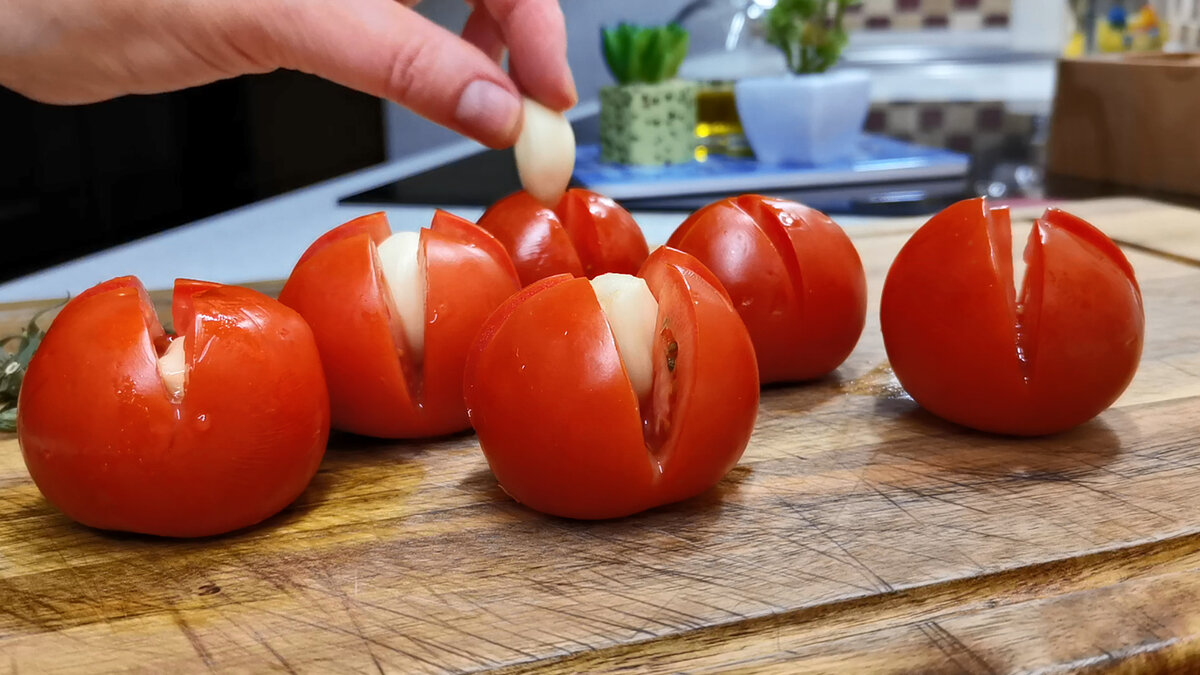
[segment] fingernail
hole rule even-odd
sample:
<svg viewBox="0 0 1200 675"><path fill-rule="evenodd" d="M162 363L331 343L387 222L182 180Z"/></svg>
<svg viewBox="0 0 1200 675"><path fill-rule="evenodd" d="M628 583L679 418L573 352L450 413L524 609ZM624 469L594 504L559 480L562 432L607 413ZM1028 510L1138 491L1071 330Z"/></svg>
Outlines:
<svg viewBox="0 0 1200 675"><path fill-rule="evenodd" d="M485 80L477 80L470 83L464 90L457 105L456 118L460 125L478 136L489 139L506 139L510 137L519 122L521 103L515 95L495 83Z"/></svg>
<svg viewBox="0 0 1200 675"><path fill-rule="evenodd" d="M569 97L570 101L570 107L574 107L578 102L578 93L575 82L572 75L568 72L567 76Z"/></svg>

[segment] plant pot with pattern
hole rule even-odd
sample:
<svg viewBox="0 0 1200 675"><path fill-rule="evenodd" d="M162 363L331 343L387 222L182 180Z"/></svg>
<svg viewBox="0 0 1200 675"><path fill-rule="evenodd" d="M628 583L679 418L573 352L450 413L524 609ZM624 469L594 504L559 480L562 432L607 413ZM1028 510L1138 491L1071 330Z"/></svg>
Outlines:
<svg viewBox="0 0 1200 675"><path fill-rule="evenodd" d="M659 27L643 27L621 24L615 28L603 29L602 38L605 59L618 84L603 88L600 93L601 109L600 117L601 159L605 162L639 166L658 166L691 162L694 158L696 142L696 84L674 77L687 52L689 34L676 24Z"/></svg>

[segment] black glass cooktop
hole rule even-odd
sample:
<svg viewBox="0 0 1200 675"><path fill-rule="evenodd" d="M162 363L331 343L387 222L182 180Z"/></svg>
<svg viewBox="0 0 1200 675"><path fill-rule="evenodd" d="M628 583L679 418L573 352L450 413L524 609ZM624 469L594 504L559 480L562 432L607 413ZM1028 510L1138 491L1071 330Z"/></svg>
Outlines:
<svg viewBox="0 0 1200 675"><path fill-rule="evenodd" d="M342 204L468 206L485 207L521 188L511 150L486 150L429 170L343 198ZM847 186L820 186L788 191L772 190L772 195L800 201L824 212L887 215L919 214L937 210L971 193L971 180L963 178ZM620 200L629 210L651 210L687 211L696 209L728 194L706 194Z"/></svg>
<svg viewBox="0 0 1200 675"><path fill-rule="evenodd" d="M821 186L789 191L772 190L771 195L795 200L831 214L890 216L921 215L935 212L959 200L983 194L998 198L1035 198L1080 199L1105 196L1136 195L1192 206L1200 206L1200 199L1144 191L1055 176L1046 177L1038 165L1030 160L1030 146L972 156L970 172L964 178L846 186ZM484 208L520 188L511 150L485 150L441 166L341 198L343 204L383 206L394 205L469 206ZM620 200L630 210L691 211L728 194L701 194L695 195Z"/></svg>
<svg viewBox="0 0 1200 675"><path fill-rule="evenodd" d="M514 161L513 150L487 150L344 198L340 202L348 204L389 204L467 206L486 206L521 188Z"/></svg>

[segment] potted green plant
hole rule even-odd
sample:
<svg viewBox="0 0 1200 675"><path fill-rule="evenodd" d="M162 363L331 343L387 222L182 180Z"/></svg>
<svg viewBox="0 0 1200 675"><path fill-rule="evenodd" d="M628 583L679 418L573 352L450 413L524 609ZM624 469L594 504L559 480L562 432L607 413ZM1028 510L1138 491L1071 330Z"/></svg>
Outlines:
<svg viewBox="0 0 1200 675"><path fill-rule="evenodd" d="M779 76L738 80L734 87L737 106L746 136L757 158L767 163L821 164L842 159L852 155L870 107L870 82L867 72L855 70L830 70L839 60L848 40L844 24L845 12L856 0L779 0L765 18L766 41L784 53L790 74Z"/></svg>
<svg viewBox="0 0 1200 675"><path fill-rule="evenodd" d="M603 88L600 93L601 109L600 117L601 159L606 162L650 166L688 162L694 159L696 118L696 84L675 77L687 53L688 33L677 24L654 27L642 27L623 23L614 28L602 30L602 42L605 59L617 84Z"/></svg>

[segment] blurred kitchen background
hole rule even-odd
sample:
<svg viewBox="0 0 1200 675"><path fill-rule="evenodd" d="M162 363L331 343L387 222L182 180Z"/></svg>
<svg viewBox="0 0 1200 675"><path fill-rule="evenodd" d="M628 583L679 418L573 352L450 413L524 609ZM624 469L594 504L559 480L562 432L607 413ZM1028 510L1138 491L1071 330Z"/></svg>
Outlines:
<svg viewBox="0 0 1200 675"><path fill-rule="evenodd" d="M164 95L131 97L78 108L39 105L0 88L3 160L0 164L0 279L9 279L62 261L377 164L414 157L463 139L398 107L298 73L276 72ZM1098 49L1095 22L1082 31L1084 45L1071 46L1078 21L1105 22L1115 6L1135 16L1145 2L1068 3L1051 0L863 0L846 18L853 32L841 66L870 70L872 103L866 130L905 140L960 151L972 157L968 190L997 196L1038 198L1042 190L1046 126L1055 92L1056 59L1071 48ZM691 49L680 75L702 81L783 72L782 57L754 35L753 22L774 0L562 0L569 33L569 56L582 99L576 115L581 140L589 140L599 88L612 82L600 48L600 28L621 21L656 25L680 18L691 33ZM426 0L417 7L426 16L457 31L467 18L468 6L459 0ZM1188 47L1195 37L1191 23L1180 21L1170 29L1176 47ZM1161 16L1193 4L1185 0L1154 2Z"/></svg>
<svg viewBox="0 0 1200 675"><path fill-rule="evenodd" d="M1012 100L1030 111L1046 112L1053 89L1053 62L1066 40L1068 4L1051 0L864 0L852 10L846 26L854 31L843 64L880 69L872 84L877 101L954 100ZM784 73L783 59L774 49L756 43L750 26L731 25L739 14L760 15L753 8L774 5L773 1L733 0L564 0L562 4L569 31L569 58L583 102L596 100L599 88L612 82L599 45L601 27L624 21L652 25L670 22L691 6L685 23L691 34L691 47L680 76L701 79ZM393 156L447 142L453 135L395 106L387 106L388 154ZM464 3L437 1L420 4L421 11L443 25L460 26L468 14ZM1003 71L1003 77L991 76L992 65L1032 61L1035 66Z"/></svg>

